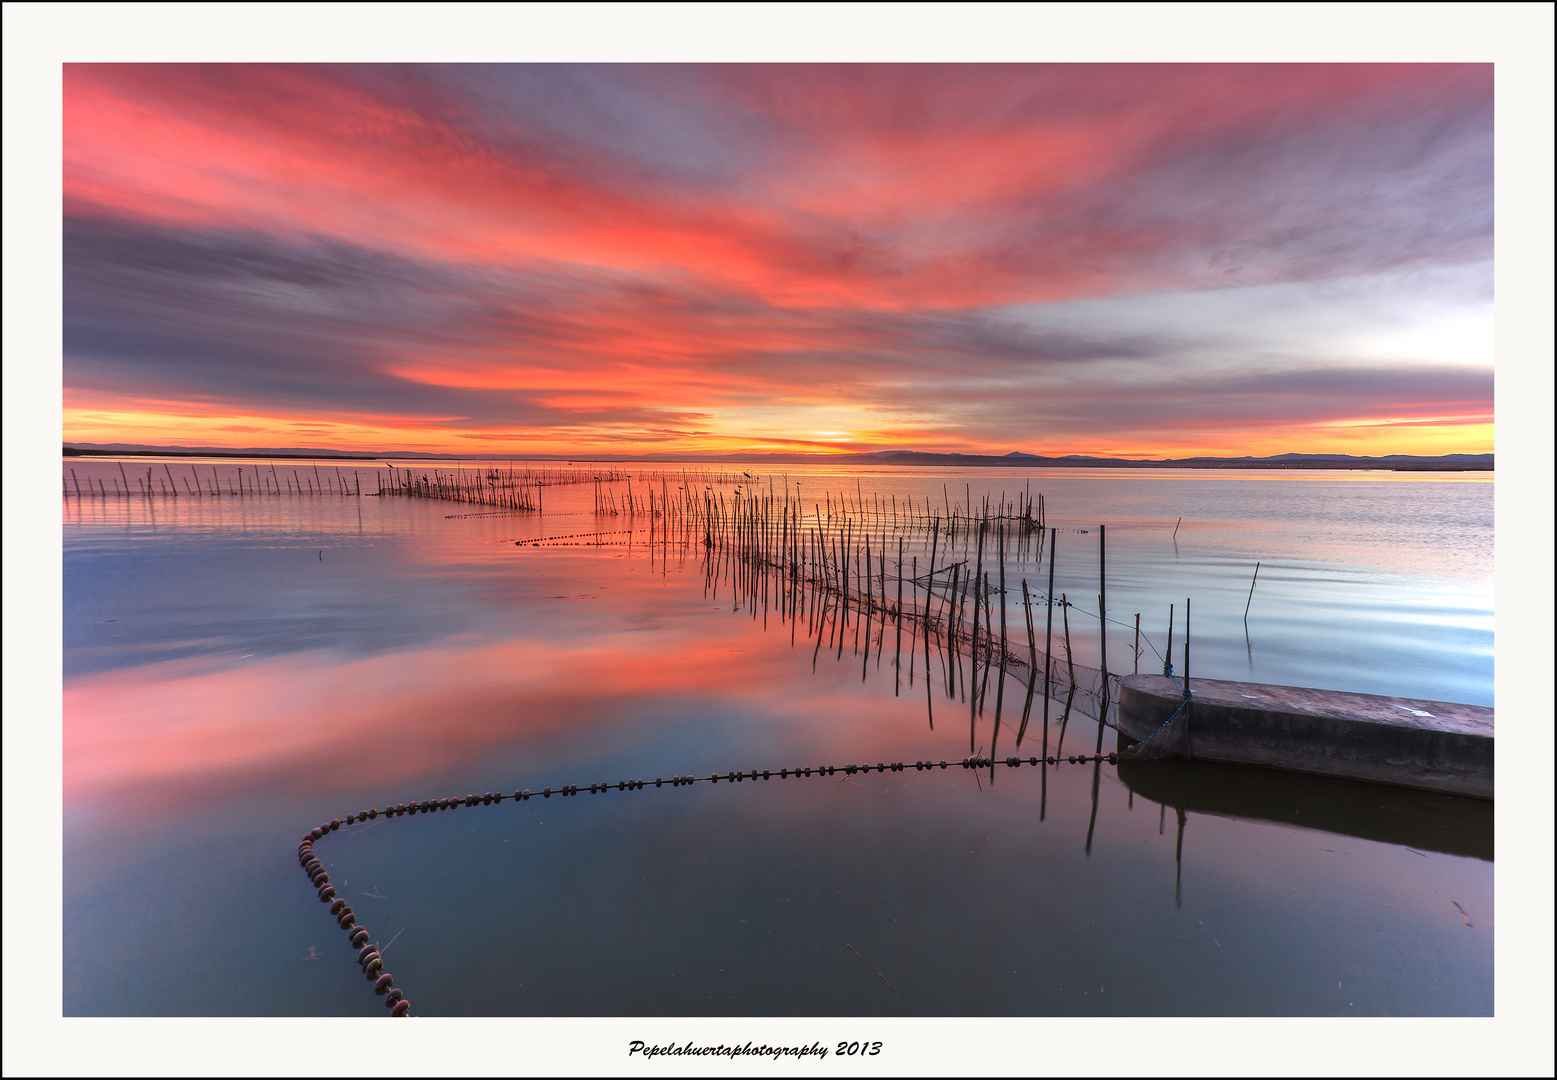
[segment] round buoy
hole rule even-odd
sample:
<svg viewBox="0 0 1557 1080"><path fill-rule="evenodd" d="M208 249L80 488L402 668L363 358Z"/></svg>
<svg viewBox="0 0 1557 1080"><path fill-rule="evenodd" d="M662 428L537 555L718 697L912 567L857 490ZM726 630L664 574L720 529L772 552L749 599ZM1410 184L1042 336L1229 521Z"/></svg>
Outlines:
<svg viewBox="0 0 1557 1080"><path fill-rule="evenodd" d="M332 819L329 825L330 830L333 831L338 830L341 824L340 819Z"/></svg>
<svg viewBox="0 0 1557 1080"><path fill-rule="evenodd" d="M368 928L359 922L356 929L351 932L351 943L354 945L366 945L369 938L374 936L368 933Z"/></svg>
<svg viewBox="0 0 1557 1080"><path fill-rule="evenodd" d="M336 898L330 905L329 910L332 915L339 915L342 909L347 906L344 898Z"/></svg>
<svg viewBox="0 0 1557 1080"><path fill-rule="evenodd" d="M374 987L376 994L383 995L393 985L393 979L392 975L386 972L378 977L375 982Z"/></svg>
<svg viewBox="0 0 1557 1080"><path fill-rule="evenodd" d="M377 955L376 951L373 946L370 944L363 946L358 956L358 961L359 965L366 964L370 957Z"/></svg>
<svg viewBox="0 0 1557 1080"><path fill-rule="evenodd" d="M355 922L355 916L351 909L348 908L342 912L338 918L338 924L342 930L348 930Z"/></svg>
<svg viewBox="0 0 1557 1080"><path fill-rule="evenodd" d="M307 834L310 840L316 840L323 836L323 832L321 829L315 828Z"/></svg>
<svg viewBox="0 0 1557 1080"><path fill-rule="evenodd" d="M403 998L396 1002L391 1011L391 1015L397 1017L407 1016L409 1013L409 1001Z"/></svg>
<svg viewBox="0 0 1557 1080"><path fill-rule="evenodd" d="M391 1006L400 1000L404 997L403 991L398 988L391 988L385 996L387 1006Z"/></svg>
<svg viewBox="0 0 1557 1080"><path fill-rule="evenodd" d="M332 885L326 884L319 888L318 893L320 900L324 902L328 902L337 894L335 889Z"/></svg>

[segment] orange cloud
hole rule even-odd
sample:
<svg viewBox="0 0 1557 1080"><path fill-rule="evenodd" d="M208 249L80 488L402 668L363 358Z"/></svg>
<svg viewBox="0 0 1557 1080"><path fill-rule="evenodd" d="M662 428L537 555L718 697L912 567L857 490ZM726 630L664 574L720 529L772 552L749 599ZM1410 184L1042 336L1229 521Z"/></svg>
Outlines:
<svg viewBox="0 0 1557 1080"><path fill-rule="evenodd" d="M1324 451L1370 438L1347 430L1373 418L1415 416L1413 397L1441 358L1411 356L1434 312L1477 305L1490 294L1490 69L1484 65L569 67L528 68L68 65L65 73L66 437L83 441L212 442L238 434L268 442L293 429L342 447L565 452L588 446L709 451L813 442L815 430L843 429L856 446L1071 452L1094 445ZM1108 400L1174 373L1189 379L1278 320L1277 305L1239 325L1206 320L1196 335L1116 328L1137 298L1166 293L1211 297L1228 288L1368 278L1405 305L1421 266L1461 277L1370 337L1375 356L1399 327L1398 390L1354 402L1337 392L1326 416L1299 415L1278 399L1234 407L1209 373L1193 398L1145 427ZM1380 427L1377 444L1468 450L1488 405L1443 393L1417 403L1442 424ZM1296 374L1357 365L1340 316L1312 319L1276 362ZM1116 305L1080 330L1039 334L1017 318L1085 301Z"/></svg>

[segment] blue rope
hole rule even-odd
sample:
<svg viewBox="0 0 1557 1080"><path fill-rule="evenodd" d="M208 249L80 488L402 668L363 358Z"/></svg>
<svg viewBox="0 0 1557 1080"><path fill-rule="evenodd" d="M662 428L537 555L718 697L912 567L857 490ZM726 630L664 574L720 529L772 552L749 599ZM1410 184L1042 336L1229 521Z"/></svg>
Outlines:
<svg viewBox="0 0 1557 1080"><path fill-rule="evenodd" d="M1192 696L1190 691L1180 686L1183 693L1183 698L1179 706L1171 716L1157 729L1145 738L1139 741L1126 752L1133 752L1136 748L1145 744L1171 725L1191 702Z"/></svg>

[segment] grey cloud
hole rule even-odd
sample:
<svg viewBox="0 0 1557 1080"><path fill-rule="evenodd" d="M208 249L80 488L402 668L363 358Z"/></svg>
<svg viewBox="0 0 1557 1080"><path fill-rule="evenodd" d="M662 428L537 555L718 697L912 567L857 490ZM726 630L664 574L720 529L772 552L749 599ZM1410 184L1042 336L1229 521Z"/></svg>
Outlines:
<svg viewBox="0 0 1557 1080"><path fill-rule="evenodd" d="M537 402L541 394L428 385L390 375L385 369L418 350L486 350L494 344L484 333L500 319L509 349L556 335L543 314L548 306L578 302L578 282L542 283L389 257L333 241L287 242L251 233L198 231L68 218L65 231L65 373L67 385L80 389L284 409L310 415L365 413L421 418L453 416L459 424L541 426L587 422L662 426L690 419L679 412L640 407L582 387L570 397L597 398L596 406L558 408ZM539 314L531 319L522 314L529 305Z"/></svg>

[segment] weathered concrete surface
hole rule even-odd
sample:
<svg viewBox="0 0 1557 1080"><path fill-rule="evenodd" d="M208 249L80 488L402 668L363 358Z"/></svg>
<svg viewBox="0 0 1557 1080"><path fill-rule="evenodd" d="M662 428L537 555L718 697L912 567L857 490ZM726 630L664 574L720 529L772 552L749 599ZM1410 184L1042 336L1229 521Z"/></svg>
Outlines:
<svg viewBox="0 0 1557 1080"><path fill-rule="evenodd" d="M1193 678L1191 704L1141 751L1152 756L1171 756L1254 765L1378 782L1489 799L1493 797L1493 708L1314 689ZM1180 708L1182 694L1170 678L1137 674L1123 679L1118 710L1119 731L1125 739L1140 741L1151 735Z"/></svg>

